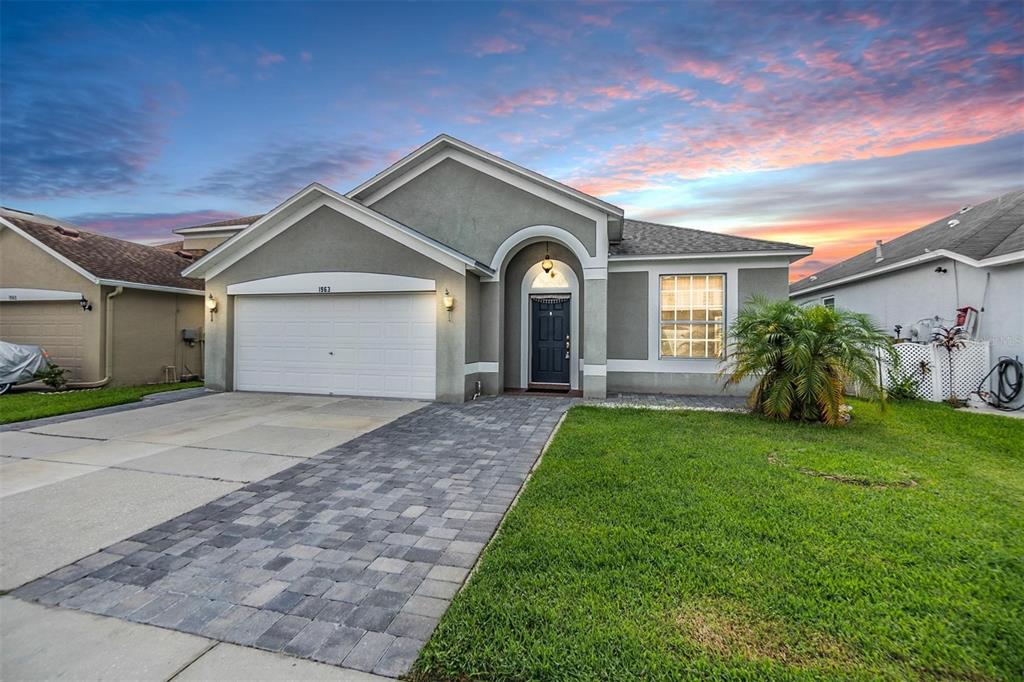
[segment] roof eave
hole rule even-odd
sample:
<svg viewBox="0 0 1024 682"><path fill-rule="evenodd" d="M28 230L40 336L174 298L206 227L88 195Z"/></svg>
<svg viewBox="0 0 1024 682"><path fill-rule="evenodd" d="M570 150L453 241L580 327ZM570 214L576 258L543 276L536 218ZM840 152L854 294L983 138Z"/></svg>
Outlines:
<svg viewBox="0 0 1024 682"><path fill-rule="evenodd" d="M787 257L792 262L812 254L814 249L808 247L798 249L720 252L693 252L662 254L622 254L609 256L609 261L677 260L729 258L770 257Z"/></svg>
<svg viewBox="0 0 1024 682"><path fill-rule="evenodd" d="M1024 249L999 256L977 260L949 250L941 249L933 251L908 259L832 280L801 289L795 290L791 287L789 297L794 297L828 289L904 269L935 260L942 259L952 259L970 266L979 268L996 267L1024 262ZM797 282L794 286L801 283Z"/></svg>

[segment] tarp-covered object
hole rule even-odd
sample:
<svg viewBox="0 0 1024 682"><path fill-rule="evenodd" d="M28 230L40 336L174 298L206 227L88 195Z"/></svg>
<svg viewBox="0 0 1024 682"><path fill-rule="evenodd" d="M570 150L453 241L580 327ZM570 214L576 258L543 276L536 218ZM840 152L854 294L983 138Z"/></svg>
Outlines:
<svg viewBox="0 0 1024 682"><path fill-rule="evenodd" d="M46 368L48 363L45 351L40 346L17 344L0 341L0 385L7 384L14 384L31 380L36 372Z"/></svg>

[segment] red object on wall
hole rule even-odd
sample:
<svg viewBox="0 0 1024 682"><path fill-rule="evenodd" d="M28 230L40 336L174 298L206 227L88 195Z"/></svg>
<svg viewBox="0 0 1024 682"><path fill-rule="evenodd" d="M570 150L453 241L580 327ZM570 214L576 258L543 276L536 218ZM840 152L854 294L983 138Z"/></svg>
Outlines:
<svg viewBox="0 0 1024 682"><path fill-rule="evenodd" d="M956 326L964 326L968 321L968 317L971 312L978 313L977 309L971 306L967 306L957 309Z"/></svg>

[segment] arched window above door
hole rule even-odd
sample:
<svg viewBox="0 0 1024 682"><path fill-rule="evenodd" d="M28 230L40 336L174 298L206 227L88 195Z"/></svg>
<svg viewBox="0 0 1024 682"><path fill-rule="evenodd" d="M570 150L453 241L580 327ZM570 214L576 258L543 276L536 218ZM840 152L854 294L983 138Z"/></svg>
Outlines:
<svg viewBox="0 0 1024 682"><path fill-rule="evenodd" d="M549 273L542 272L534 278L531 285L531 289L535 289L558 288L562 289L569 288L569 282L563 273L557 267Z"/></svg>

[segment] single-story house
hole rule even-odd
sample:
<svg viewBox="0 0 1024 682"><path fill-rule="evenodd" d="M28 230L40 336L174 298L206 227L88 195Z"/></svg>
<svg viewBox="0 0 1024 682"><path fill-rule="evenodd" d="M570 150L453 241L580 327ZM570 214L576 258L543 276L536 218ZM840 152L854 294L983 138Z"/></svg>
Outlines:
<svg viewBox="0 0 1024 682"><path fill-rule="evenodd" d="M171 381L186 375L202 375L202 330L206 313L202 280L181 276L181 270L193 262L194 256L96 234L45 216L5 208L0 210L0 340L44 346L55 363L70 370L69 380L79 386L111 384L124 385Z"/></svg>
<svg viewBox="0 0 1024 682"><path fill-rule="evenodd" d="M928 318L938 317L945 324L955 323L958 309L970 307L978 311L965 319L976 340L989 341L993 364L999 357L1024 358L1024 190L1011 192L975 206L969 206L886 243L877 242L875 247L798 281L790 287L790 298L801 305L817 303L870 314L880 327L896 337L924 342L930 341Z"/></svg>
<svg viewBox="0 0 1024 682"><path fill-rule="evenodd" d="M811 253L811 248L626 219L623 209L443 134L343 195L314 182L263 216L177 230L187 246L213 248L183 273L205 279L208 302L214 311L206 326L206 382L215 389L393 396L456 402L509 389L579 390L587 397L604 397L607 390L718 394L724 387L718 374L728 328L740 305L753 293L785 298L790 263Z"/></svg>

